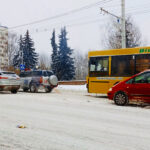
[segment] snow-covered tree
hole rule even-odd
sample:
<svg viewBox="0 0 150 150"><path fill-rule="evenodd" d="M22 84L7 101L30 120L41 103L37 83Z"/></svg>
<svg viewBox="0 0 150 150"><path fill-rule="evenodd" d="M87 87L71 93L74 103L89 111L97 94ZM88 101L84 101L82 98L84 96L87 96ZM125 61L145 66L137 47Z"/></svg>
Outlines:
<svg viewBox="0 0 150 150"><path fill-rule="evenodd" d="M34 43L32 39L30 37L28 29L23 39L21 35L19 41L19 49L16 53L14 57L13 62L14 67L19 68L21 64L24 64L26 68L30 69L34 69L38 63L38 55L35 51L34 47Z"/></svg>
<svg viewBox="0 0 150 150"><path fill-rule="evenodd" d="M68 46L68 42L66 29L65 27L61 29L61 34L59 36L59 45L58 58L59 60L57 66L58 71L58 75L57 75L60 81L61 80L70 80L74 79L75 75L75 72L74 59L72 55L73 51L73 49L72 49Z"/></svg>
<svg viewBox="0 0 150 150"><path fill-rule="evenodd" d="M53 30L51 41L52 50L51 61L51 68L54 73L54 74L58 75L58 69L57 71L58 61L58 47L56 43L56 41L55 30Z"/></svg>
<svg viewBox="0 0 150 150"><path fill-rule="evenodd" d="M30 69L34 69L38 63L38 54L35 52L34 43L33 41L30 37L28 29L27 31L24 38L23 39L23 64L24 64L26 68Z"/></svg>

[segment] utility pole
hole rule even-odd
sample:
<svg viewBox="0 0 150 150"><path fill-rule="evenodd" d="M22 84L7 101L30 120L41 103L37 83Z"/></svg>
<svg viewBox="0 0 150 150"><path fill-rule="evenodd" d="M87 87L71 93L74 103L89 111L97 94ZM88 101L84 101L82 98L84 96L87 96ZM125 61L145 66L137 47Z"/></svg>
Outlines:
<svg viewBox="0 0 150 150"><path fill-rule="evenodd" d="M122 1L121 5L122 9L122 22L121 20L122 26L122 48L126 48L126 26L125 22L126 24L125 15L125 0L120 0Z"/></svg>
<svg viewBox="0 0 150 150"><path fill-rule="evenodd" d="M112 16L118 19L118 20L122 19L122 18L106 10L102 8L100 8L101 12L105 12L104 13Z"/></svg>
<svg viewBox="0 0 150 150"><path fill-rule="evenodd" d="M116 18L117 18L118 22L120 21L118 20L121 20L121 24L122 34L121 32L122 40L122 48L126 48L126 26L125 11L125 0L121 0L121 7L122 17L120 17L102 8L100 8L101 12L105 12L104 13L112 16Z"/></svg>

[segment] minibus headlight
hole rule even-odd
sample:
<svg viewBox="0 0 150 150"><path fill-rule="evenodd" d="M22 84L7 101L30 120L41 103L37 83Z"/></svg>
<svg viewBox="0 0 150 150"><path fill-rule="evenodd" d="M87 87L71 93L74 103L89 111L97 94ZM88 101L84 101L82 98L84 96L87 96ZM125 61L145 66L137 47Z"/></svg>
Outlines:
<svg viewBox="0 0 150 150"><path fill-rule="evenodd" d="M112 90L112 88L110 88L109 91L110 93Z"/></svg>

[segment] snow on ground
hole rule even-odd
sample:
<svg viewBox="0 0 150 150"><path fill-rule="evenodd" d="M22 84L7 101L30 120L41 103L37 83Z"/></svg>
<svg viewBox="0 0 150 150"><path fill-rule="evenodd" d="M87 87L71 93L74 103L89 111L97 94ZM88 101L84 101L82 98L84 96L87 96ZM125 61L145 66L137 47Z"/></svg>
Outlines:
<svg viewBox="0 0 150 150"><path fill-rule="evenodd" d="M73 91L87 91L86 85L59 85L58 88L59 89Z"/></svg>
<svg viewBox="0 0 150 150"><path fill-rule="evenodd" d="M92 96L83 91L81 92L69 90L63 90L60 86L51 93L35 93L37 94L19 92L18 94L14 95L7 93L0 93L0 150L150 150L150 109L146 109L130 105L126 107L119 107L108 101L106 97L100 97ZM23 129L17 128L18 125L24 125L28 128Z"/></svg>

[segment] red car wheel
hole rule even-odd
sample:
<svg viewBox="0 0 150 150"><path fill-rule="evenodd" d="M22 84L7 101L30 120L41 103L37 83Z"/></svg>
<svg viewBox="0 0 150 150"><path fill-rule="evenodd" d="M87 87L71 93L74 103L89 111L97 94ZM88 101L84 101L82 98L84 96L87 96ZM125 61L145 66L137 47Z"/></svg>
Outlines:
<svg viewBox="0 0 150 150"><path fill-rule="evenodd" d="M114 101L116 105L123 106L128 104L128 97L125 93L120 91L121 92L117 92L114 97Z"/></svg>

